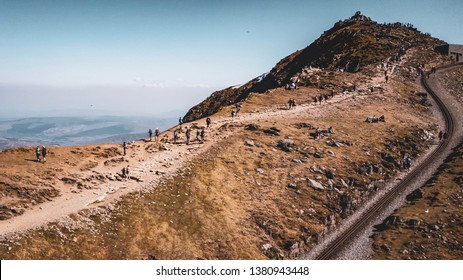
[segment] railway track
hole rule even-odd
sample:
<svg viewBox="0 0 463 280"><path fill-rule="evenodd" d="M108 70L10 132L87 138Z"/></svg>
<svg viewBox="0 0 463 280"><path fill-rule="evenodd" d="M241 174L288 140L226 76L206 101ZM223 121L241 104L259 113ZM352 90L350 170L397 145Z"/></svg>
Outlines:
<svg viewBox="0 0 463 280"><path fill-rule="evenodd" d="M347 228L318 254L314 259L323 260L335 259L339 252L346 248L351 240L365 229L376 217L380 212L384 209L405 190L408 185L418 176L420 176L424 169L434 161L437 155L441 154L448 149L450 142L454 135L455 127L455 120L448 108L444 103L429 85L425 74L422 76L421 83L428 93L435 101L444 117L445 125L448 137L439 143L438 147L423 161L412 170L400 183L393 187L390 191L383 195L381 199L364 212L365 214ZM451 68L460 66L462 65L449 65L437 69L438 72Z"/></svg>

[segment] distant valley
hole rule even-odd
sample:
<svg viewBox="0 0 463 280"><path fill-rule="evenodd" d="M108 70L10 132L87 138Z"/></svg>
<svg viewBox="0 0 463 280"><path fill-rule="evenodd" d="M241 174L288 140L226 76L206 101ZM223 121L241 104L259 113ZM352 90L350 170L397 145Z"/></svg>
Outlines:
<svg viewBox="0 0 463 280"><path fill-rule="evenodd" d="M113 143L136 140L146 136L149 128L153 129L158 128L164 130L175 124L177 120L175 117L166 118L146 117L129 117L102 116L98 117L57 117L29 118L0 120L0 150L21 146L42 145L64 146L88 144Z"/></svg>

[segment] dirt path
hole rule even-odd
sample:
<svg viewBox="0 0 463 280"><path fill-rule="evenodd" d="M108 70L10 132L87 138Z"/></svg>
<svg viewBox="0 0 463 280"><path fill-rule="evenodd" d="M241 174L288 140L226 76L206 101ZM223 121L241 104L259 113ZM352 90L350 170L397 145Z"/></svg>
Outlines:
<svg viewBox="0 0 463 280"><path fill-rule="evenodd" d="M164 145L165 150L148 153L145 149L154 142L136 141L129 150L127 158L131 167L131 174L144 182L128 181L112 181L108 183L102 183L91 189L84 189L79 193L75 193L70 189L62 191L61 195L48 202L31 207L23 214L7 220L0 221L0 235L6 235L19 232L38 227L84 209L93 207L108 206L122 196L135 191L155 189L161 179L172 176L190 160L209 150L214 145L223 139L229 136L231 132L227 130L218 133L218 128L227 123L244 124L295 115L302 117L306 114L315 115L326 107L333 103L338 103L351 99L359 94L352 93L344 96L337 95L326 104L321 105L307 104L301 104L290 110L283 110L277 106L255 113L244 113L233 119L229 117L217 117L206 134L206 141L202 144L195 142L189 145L182 144L158 144L158 147ZM114 173L118 171L121 165L112 169L100 164L94 170L103 174ZM359 90L367 88L372 85L380 85L384 78L375 76L369 84L359 85ZM161 137L166 133L171 138L174 127L163 133ZM205 120L194 121L203 125ZM194 139L195 130L190 138Z"/></svg>

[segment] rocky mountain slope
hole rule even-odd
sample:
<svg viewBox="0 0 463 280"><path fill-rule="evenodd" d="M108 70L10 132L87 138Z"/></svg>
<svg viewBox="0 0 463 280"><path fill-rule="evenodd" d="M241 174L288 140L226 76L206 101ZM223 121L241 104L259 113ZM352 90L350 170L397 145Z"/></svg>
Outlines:
<svg viewBox="0 0 463 280"><path fill-rule="evenodd" d="M448 157L435 175L422 187L408 195L406 205L398 209L381 224L377 226L378 230L373 239L372 258L379 259L463 259L463 217L461 210L463 199L463 144L459 144ZM439 74L431 79L437 80L443 89L463 104L463 66Z"/></svg>
<svg viewBox="0 0 463 280"><path fill-rule="evenodd" d="M307 47L291 54L284 58L268 73L254 79L238 87L231 87L215 92L205 100L191 109L184 117L184 121L192 121L218 112L222 107L242 101L252 93L263 93L268 90L286 85L294 82L298 85L307 85L313 83L307 76L307 71L312 68L318 68L330 71L344 71L353 73L379 62L402 55L410 48L424 48L428 50L436 45L445 43L419 31L410 24L395 23L389 24L379 24L358 12L349 19L337 22L332 28L324 32L320 37Z"/></svg>
<svg viewBox="0 0 463 280"><path fill-rule="evenodd" d="M237 89L232 88L216 93L190 112L195 120L172 128L162 134L160 143L142 140L131 143L128 156L123 156L121 146L110 145L52 148L46 164L35 162L32 147L8 150L0 154L0 199L1 207L0 236L0 259L283 259L298 258L320 241L327 232L334 229L404 169L403 162L406 155L417 158L436 142L439 118L417 81L420 76L419 70L449 62L446 58L433 51L433 45L441 42L402 24L378 24L359 14L350 19L338 23L309 47L285 58L266 76L256 79ZM193 129L192 138L205 124L205 119L196 119L213 113L212 124L206 131L205 141L186 142L186 127ZM118 173L129 164L133 177L124 180ZM237 100L241 100L241 112L233 118L229 114ZM385 122L365 122L366 118L384 114ZM288 90L283 87L295 76L298 89ZM174 130L179 133L180 138L176 144L172 138ZM297 106L288 108L288 99L294 99Z"/></svg>

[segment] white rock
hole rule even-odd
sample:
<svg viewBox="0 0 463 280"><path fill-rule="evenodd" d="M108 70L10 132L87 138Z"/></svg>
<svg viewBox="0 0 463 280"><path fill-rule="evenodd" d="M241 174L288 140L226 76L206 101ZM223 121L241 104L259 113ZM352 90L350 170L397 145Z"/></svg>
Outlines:
<svg viewBox="0 0 463 280"><path fill-rule="evenodd" d="M310 179L308 179L308 182L309 186L313 187L314 189L323 190L325 189L320 183L314 180Z"/></svg>

